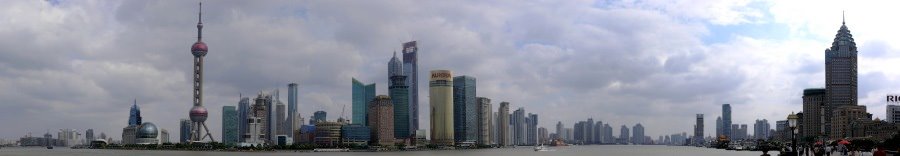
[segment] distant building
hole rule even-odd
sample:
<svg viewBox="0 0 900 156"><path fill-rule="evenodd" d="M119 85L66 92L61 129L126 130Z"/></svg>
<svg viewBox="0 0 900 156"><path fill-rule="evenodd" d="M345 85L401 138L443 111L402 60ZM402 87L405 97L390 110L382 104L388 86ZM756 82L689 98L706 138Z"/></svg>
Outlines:
<svg viewBox="0 0 900 156"><path fill-rule="evenodd" d="M273 124L276 118L274 112L273 98L272 95L260 92L254 100L255 101L251 109L251 117L259 118L260 122L257 122L259 129L261 130L260 135L262 135L262 141L270 144L274 144L274 137L276 133L275 128L276 124Z"/></svg>
<svg viewBox="0 0 900 156"><path fill-rule="evenodd" d="M279 100L277 100L276 109L275 108L276 120L276 124L275 128L276 132L276 135L285 135L288 133L286 128L285 128L287 124L285 110L286 112L286 105L284 104Z"/></svg>
<svg viewBox="0 0 900 156"><path fill-rule="evenodd" d="M513 112L512 119L511 123L512 121L513 131L512 129L513 137L513 142L511 142L515 145L525 145L526 136L525 132L526 128L525 118L525 111L523 107L519 107L518 109Z"/></svg>
<svg viewBox="0 0 900 156"><path fill-rule="evenodd" d="M88 143L95 140L97 138L95 138L93 129L89 129L85 131L85 137L87 143L88 141Z"/></svg>
<svg viewBox="0 0 900 156"><path fill-rule="evenodd" d="M732 113L730 104L723 104L722 107L722 133L723 134L727 136L727 138L732 138L731 134L732 134L731 124L732 125L731 111Z"/></svg>
<svg viewBox="0 0 900 156"><path fill-rule="evenodd" d="M179 141L182 143L189 143L191 136L191 120L185 119L181 119L180 122L180 126L179 130L180 134L179 137ZM124 133L123 134L123 138L125 138Z"/></svg>
<svg viewBox="0 0 900 156"><path fill-rule="evenodd" d="M325 121L320 122L316 123L315 137L314 141L318 146L323 147L335 147L341 144L341 128L345 123L341 121L337 122Z"/></svg>
<svg viewBox="0 0 900 156"><path fill-rule="evenodd" d="M297 123L302 123L302 120L298 119L299 115L298 110L298 84L294 83L288 83L288 102L287 119L285 130L286 136L294 138L293 131L297 130L301 126Z"/></svg>
<svg viewBox="0 0 900 156"><path fill-rule="evenodd" d="M239 126L240 128L238 117L239 119L238 112L235 106L223 106L222 121L222 143L231 144L235 144L240 142Z"/></svg>
<svg viewBox="0 0 900 156"><path fill-rule="evenodd" d="M498 110L498 121L497 119L498 127L498 146L502 147L511 145L510 141L509 143L510 137L510 130L508 125L510 125L509 120L510 122L509 107L510 109L509 102L501 102L499 107Z"/></svg>
<svg viewBox="0 0 900 156"><path fill-rule="evenodd" d="M248 125L249 117L251 113L250 103L250 99L248 97L244 97L241 95L240 99L237 106L238 110L238 126L239 124L238 131L238 135L242 136L248 133ZM240 138L239 142L245 142L244 137L238 137Z"/></svg>
<svg viewBox="0 0 900 156"><path fill-rule="evenodd" d="M619 140L618 143L621 144L627 145L631 141L629 141L631 137L630 136L631 132L630 134L629 128L625 125L622 125L620 129L620 135L618 139Z"/></svg>
<svg viewBox="0 0 900 156"><path fill-rule="evenodd" d="M716 123L716 137L722 136L723 134L723 121L721 117L722 116L718 117L717 116Z"/></svg>
<svg viewBox="0 0 900 156"><path fill-rule="evenodd" d="M142 123L142 119L140 111L140 109L136 104L136 98L134 102L134 103L130 110L128 125L132 125L136 126L141 124Z"/></svg>
<svg viewBox="0 0 900 156"><path fill-rule="evenodd" d="M475 118L477 122L476 124L477 140L476 144L485 145L490 145L494 143L491 140L492 134L491 136L492 128L493 123L491 119L492 109L491 99L483 97L476 97L476 109L477 107Z"/></svg>
<svg viewBox="0 0 900 156"><path fill-rule="evenodd" d="M262 125L265 124L265 123L262 118L257 117L253 116L249 116L247 121L248 125L247 126L248 128L245 134L242 134L242 140L244 140L241 144L241 146L251 146L251 145L255 146L264 145L266 140L264 129L262 129Z"/></svg>
<svg viewBox="0 0 900 156"><path fill-rule="evenodd" d="M469 143L471 144L475 142L477 138L477 124L476 116L477 118L476 97L476 78L464 75L453 77L453 84L452 88L453 94L452 96L453 100L454 139L456 143Z"/></svg>
<svg viewBox="0 0 900 156"><path fill-rule="evenodd" d="M368 118L369 122L368 124L371 129L371 145L389 146L393 146L395 142L394 131L394 115L393 113L394 107L392 103L392 99L386 95L378 95L370 102L368 110Z"/></svg>
<svg viewBox="0 0 900 156"><path fill-rule="evenodd" d="M539 119L537 114L528 113L528 115L526 123L526 139L525 144L530 145L538 144L538 123ZM586 129L591 129L589 128L588 128Z"/></svg>
<svg viewBox="0 0 900 156"><path fill-rule="evenodd" d="M754 125L754 135L755 139L759 139L768 140L771 135L769 134L769 130L771 129L770 125L766 119L757 119Z"/></svg>
<svg viewBox="0 0 900 156"><path fill-rule="evenodd" d="M372 134L373 130L366 126L359 124L350 124L346 125L342 125L340 129L341 143L347 145L351 144L360 145L368 145L368 143L372 138Z"/></svg>
<svg viewBox="0 0 900 156"><path fill-rule="evenodd" d="M539 128L538 129L538 143L536 144L549 144L549 136L547 128L541 127Z"/></svg>
<svg viewBox="0 0 900 156"><path fill-rule="evenodd" d="M615 139L613 136L613 128L608 124L604 124L604 128L603 133L604 133L603 135L605 140L603 141L607 144L613 144L615 143Z"/></svg>
<svg viewBox="0 0 900 156"><path fill-rule="evenodd" d="M430 112L431 126L431 141L433 145L444 146L454 146L453 108L453 88L452 86L453 82L451 70L432 70L431 73L429 85Z"/></svg>
<svg viewBox="0 0 900 156"><path fill-rule="evenodd" d="M704 135L704 127L703 123L704 119L703 114L697 114L696 117L696 123L694 129L694 138L691 140L695 141L692 143L695 145L701 145L705 142L703 137ZM730 108L729 106L728 120L727 118L728 123L730 123ZM723 122L727 121L723 117ZM724 110L724 106L723 104L723 108Z"/></svg>
<svg viewBox="0 0 900 156"><path fill-rule="evenodd" d="M315 125L317 122L326 121L327 115L328 114L324 111L316 111L312 117L311 117L309 125Z"/></svg>
<svg viewBox="0 0 900 156"><path fill-rule="evenodd" d="M594 142L594 129L593 131L594 126L594 122L592 118L588 118L584 126L584 136L585 140L584 144L593 144Z"/></svg>
<svg viewBox="0 0 900 156"><path fill-rule="evenodd" d="M644 127L639 123L635 125L632 130L633 130L632 141L633 144L640 145L649 143L650 142L645 142L645 139L646 137L644 133Z"/></svg>
<svg viewBox="0 0 900 156"><path fill-rule="evenodd" d="M352 77L352 116L351 123L355 124L359 124L366 125L368 120L367 119L367 104L375 97L376 83L368 84L364 84L356 79Z"/></svg>
<svg viewBox="0 0 900 156"><path fill-rule="evenodd" d="M126 145L131 144L135 144L137 143L136 139L137 133L136 135L137 131L139 125L129 125L124 128L123 129L122 135L122 139L121 143Z"/></svg>

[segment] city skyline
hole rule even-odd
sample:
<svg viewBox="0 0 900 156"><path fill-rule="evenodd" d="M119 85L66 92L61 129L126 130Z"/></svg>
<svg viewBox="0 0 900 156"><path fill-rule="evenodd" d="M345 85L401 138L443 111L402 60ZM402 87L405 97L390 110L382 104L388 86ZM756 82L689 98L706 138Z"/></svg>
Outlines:
<svg viewBox="0 0 900 156"><path fill-rule="evenodd" d="M693 114L706 114L704 134L715 134L714 117L721 116L720 104L731 103L733 108L732 121L736 124L753 124L756 119L783 120L788 112L801 110L803 88L824 87L824 48L829 46L842 21L840 10L847 10L847 22L859 46L859 102L878 118L885 117L883 94L899 93L891 89L900 86L899 73L888 69L898 66L896 45L894 23L886 24L867 17L880 17L873 12L891 10L864 4L837 7L833 5L797 13L786 11L798 4L718 4L699 3L700 7L721 5L752 8L748 10L718 10L731 17L708 16L696 12L697 8L650 10L641 7L668 6L649 2L638 4L594 4L582 2L550 2L570 9L559 14L537 9L522 9L517 5L465 4L511 11L507 14L473 10L473 15L434 11L439 9L395 9L410 3L396 2L374 5L401 11L373 10L384 14L365 14L339 9L338 13L310 6L332 6L315 2L291 2L285 4L226 2L204 2L205 41L214 47L205 61L204 105L210 112L207 124L216 140L221 140L221 106L237 106L239 95L281 89L293 81L299 84L298 108L300 116L311 116L314 111L324 110L332 114L327 120L339 118L342 106L351 105L349 78L356 77L368 83L384 84L376 87L377 94L388 94L387 63L393 51L401 51L401 42L418 41L419 95L427 95L427 70L444 69L479 78L479 96L512 103L511 109L522 107L541 115L540 127L550 128L558 121L571 126L576 121L591 118L614 126L640 123L647 126L646 135L651 137L680 132L692 132ZM0 93L3 123L23 125L19 128L0 130L0 138L14 138L32 132L64 128L88 129L119 137L133 99L140 99L141 115L164 129L178 129L179 119L186 117L188 107L191 80L190 61L186 56L186 44L193 42L196 18L196 2L96 2L101 4L47 1L15 2L1 8L6 11L22 8L26 14L5 12L0 15L18 22L2 23L7 29L0 29L0 35L28 39L1 42L10 46L0 46L0 87L7 92ZM317 31L338 24L323 22L323 18L372 27L348 26ZM463 5L453 2L439 5L423 1L422 8L454 8ZM428 128L428 111L419 111L420 129ZM542 23L525 26L517 23L535 21L559 21L554 25ZM419 108L428 108L428 96L419 96ZM84 31L73 31L66 25L87 25ZM378 20L389 16L385 21L357 20L357 15ZM648 22L672 27L636 26ZM584 19L562 17L584 12ZM606 44L610 38L620 38L620 44ZM636 37L646 30L653 39ZM26 123L12 120L22 117L33 119ZM655 48L645 43L665 45ZM100 36L93 40L85 40L89 36ZM343 117L352 116L348 108ZM580 33L599 35L594 38ZM285 6L286 10L270 9ZM28 34L15 33L20 29ZM817 18L800 19L812 15ZM772 31L753 32L757 29Z"/></svg>

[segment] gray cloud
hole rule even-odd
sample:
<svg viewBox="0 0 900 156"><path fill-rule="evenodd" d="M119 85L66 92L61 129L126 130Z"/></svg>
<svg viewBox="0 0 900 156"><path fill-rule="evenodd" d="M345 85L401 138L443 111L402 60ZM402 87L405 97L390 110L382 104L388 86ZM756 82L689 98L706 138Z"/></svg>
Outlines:
<svg viewBox="0 0 900 156"><path fill-rule="evenodd" d="M302 1L269 1L263 2L215 1L204 4L204 41L211 47L205 63L205 102L212 115L208 122L215 137L219 136L221 106L237 104L239 94L250 96L280 88L286 102L286 83L300 83L300 113L306 117L318 110L328 111L330 120L339 117L343 105L350 105L350 78L355 77L365 82L377 83L380 94L387 94L386 62L403 41L418 40L420 45L420 73L435 69L450 69L457 75L470 75L478 78L479 95L502 101L541 115L540 125L550 127L559 120L571 126L572 122L590 117L617 125L642 123L653 136L691 130L693 114L706 113L707 125L712 125L721 103L732 103L736 109L754 112L735 112L736 123L750 124L756 118L780 119L791 110L799 110L799 94L803 88L824 86L821 51L831 42L801 39L800 43L815 42L802 51L795 51L797 43L738 37L716 44L704 44L699 38L710 33L705 24L737 24L758 22L758 10L740 8L754 3L732 3L702 2L696 7L681 8L684 4L570 1ZM146 120L170 130L175 137L179 118L186 118L190 102L190 77L191 56L188 48L196 39L196 3L183 1L75 1L52 5L42 1L14 1L0 9L0 30L0 100L0 123L18 126L0 130L0 137L9 138L61 128L93 129L118 139L128 117L127 110L136 98ZM878 74L861 74L860 80L897 81ZM885 87L861 83L860 92L883 92ZM719 6L723 16L709 16L704 6ZM427 95L427 84L422 82L419 95ZM428 104L427 96L421 99L422 108ZM426 74L419 74L419 80L427 80Z"/></svg>

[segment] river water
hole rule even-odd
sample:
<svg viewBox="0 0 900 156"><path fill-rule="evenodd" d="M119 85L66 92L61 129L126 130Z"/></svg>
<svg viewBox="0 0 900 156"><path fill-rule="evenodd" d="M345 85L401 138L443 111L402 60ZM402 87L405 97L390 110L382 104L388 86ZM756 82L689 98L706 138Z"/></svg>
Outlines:
<svg viewBox="0 0 900 156"><path fill-rule="evenodd" d="M61 147L54 149L38 148L40 147L18 148L8 147L0 149L0 155L5 156L241 156L245 155L264 156L426 156L538 156L556 155L561 156L727 156L760 156L762 153L758 151L729 151L725 150L693 147L673 146L639 146L617 145L598 145L594 146L584 146L550 147L556 151L544 152L535 152L529 147L494 149L459 150L421 151L399 152L292 152L287 151L271 152L208 152L186 151L157 151L135 150L107 150L85 149L65 149ZM777 155L777 152L770 152L769 155Z"/></svg>

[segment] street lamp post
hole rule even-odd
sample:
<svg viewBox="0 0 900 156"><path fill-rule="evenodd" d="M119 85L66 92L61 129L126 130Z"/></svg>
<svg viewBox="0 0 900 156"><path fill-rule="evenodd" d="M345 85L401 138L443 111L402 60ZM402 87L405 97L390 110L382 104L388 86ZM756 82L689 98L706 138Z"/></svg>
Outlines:
<svg viewBox="0 0 900 156"><path fill-rule="evenodd" d="M791 134L792 142L792 152L795 154L793 155L797 155L799 154L798 152L796 139L797 129L798 116L792 112L787 118L789 123L789 126L791 130L792 136Z"/></svg>

